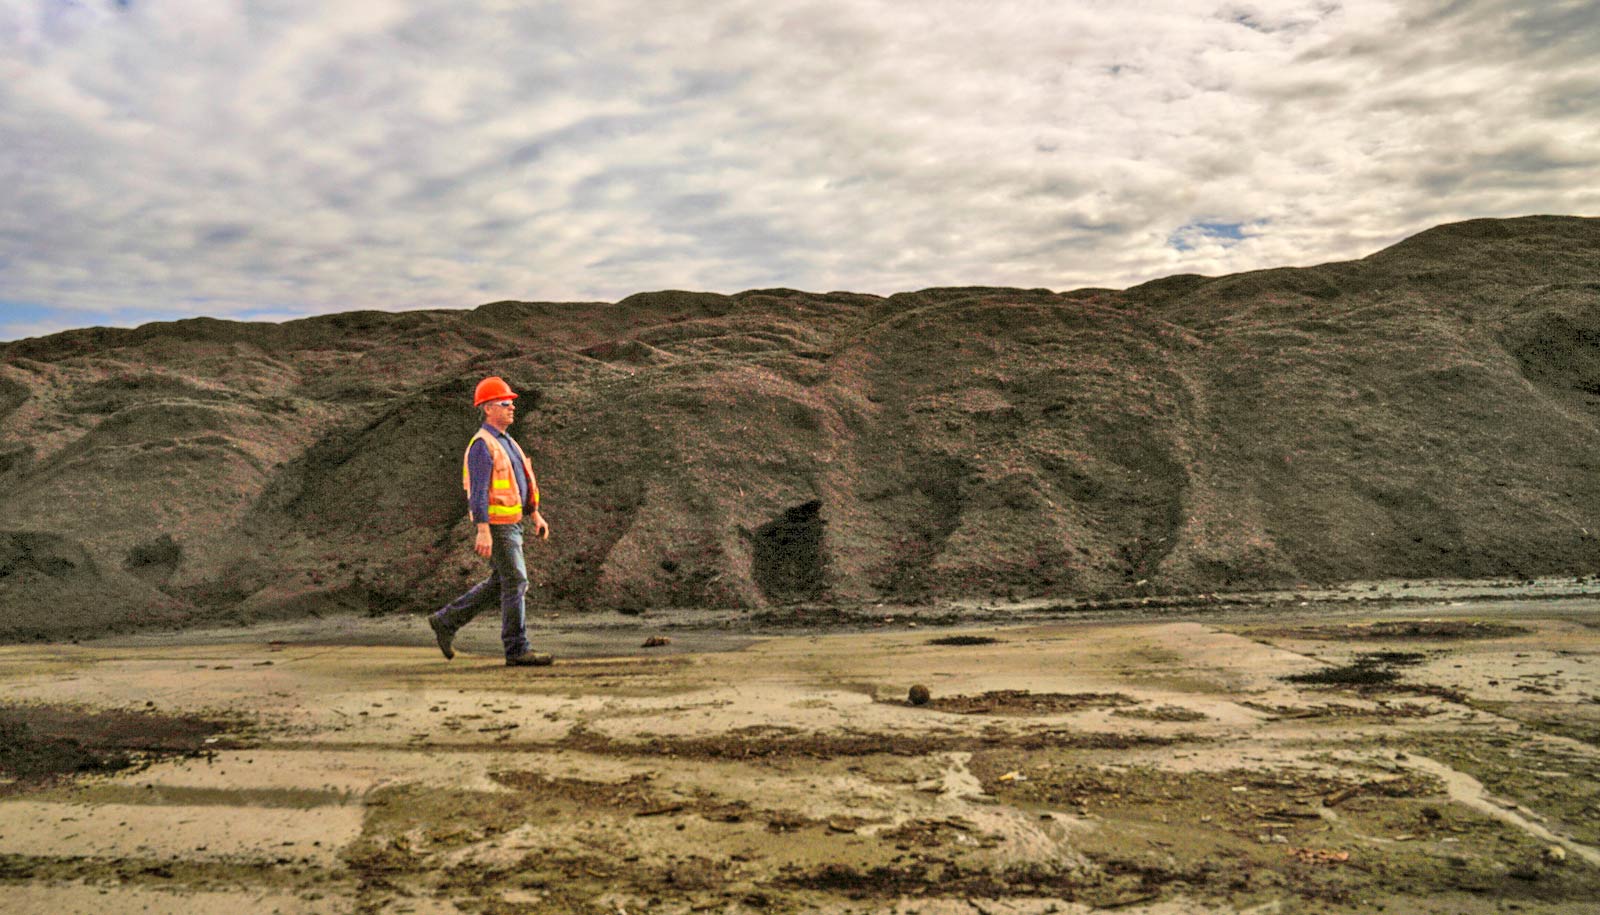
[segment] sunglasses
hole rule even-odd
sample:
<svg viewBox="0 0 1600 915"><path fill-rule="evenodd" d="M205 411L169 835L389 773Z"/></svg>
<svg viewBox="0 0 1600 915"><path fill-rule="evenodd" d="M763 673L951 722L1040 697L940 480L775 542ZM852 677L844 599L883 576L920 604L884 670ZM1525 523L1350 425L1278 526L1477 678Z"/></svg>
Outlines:
<svg viewBox="0 0 1600 915"><path fill-rule="evenodd" d="M511 408L515 406L514 401L510 400L492 402L488 405L506 408Z"/></svg>

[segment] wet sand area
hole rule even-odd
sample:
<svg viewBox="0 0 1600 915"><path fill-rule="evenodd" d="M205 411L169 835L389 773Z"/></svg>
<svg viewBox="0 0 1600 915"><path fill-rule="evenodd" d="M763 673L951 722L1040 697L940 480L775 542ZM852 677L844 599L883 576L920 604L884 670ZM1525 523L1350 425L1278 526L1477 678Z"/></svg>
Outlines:
<svg viewBox="0 0 1600 915"><path fill-rule="evenodd" d="M0 648L0 893L6 913L564 913L715 912L1074 913L1597 913L1600 899L1600 615L1592 601L1421 606L1329 614L1292 610L1244 617L1054 622L727 638L676 633L664 651L613 635L592 639L548 669L507 669L479 643L445 663L415 620L403 639L323 640L261 629L214 636Z"/></svg>

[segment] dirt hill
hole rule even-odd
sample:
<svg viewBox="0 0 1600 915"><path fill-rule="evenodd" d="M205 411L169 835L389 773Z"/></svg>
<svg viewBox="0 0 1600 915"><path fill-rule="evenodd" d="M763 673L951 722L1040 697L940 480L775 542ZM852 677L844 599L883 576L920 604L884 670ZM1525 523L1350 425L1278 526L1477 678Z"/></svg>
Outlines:
<svg viewBox="0 0 1600 915"><path fill-rule="evenodd" d="M126 330L91 328L0 346L0 638L56 637L119 627L356 609L394 613L434 607L481 573L458 484L462 451L476 424L469 395L479 377L499 373L525 394L515 433L532 454L555 536L530 548L534 610L595 610L995 596L1031 597L1190 591L1383 577L1594 574L1600 556L1600 218L1535 217L1444 225L1359 261L1218 277L1176 276L1125 290L933 289L887 297L758 289L734 295L659 291L611 303L492 303L470 311L354 312L273 325L193 319Z"/></svg>

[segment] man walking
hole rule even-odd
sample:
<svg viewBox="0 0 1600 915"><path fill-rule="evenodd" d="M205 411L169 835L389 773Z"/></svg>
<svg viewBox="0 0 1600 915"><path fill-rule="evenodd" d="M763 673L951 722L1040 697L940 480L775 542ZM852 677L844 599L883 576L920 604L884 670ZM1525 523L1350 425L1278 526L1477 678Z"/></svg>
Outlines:
<svg viewBox="0 0 1600 915"><path fill-rule="evenodd" d="M554 662L550 655L530 651L526 630L525 598L528 582L523 547L523 518L530 518L534 535L547 540L550 529L539 511L539 491L530 461L506 431L514 420L516 395L501 377L491 376L478 383L474 393L474 407L482 411L484 422L470 442L463 460L463 485L467 493L471 518L476 525L474 552L490 560L490 576L428 618L444 657L454 658L453 641L456 632L479 613L499 593L503 641L507 666L544 666Z"/></svg>

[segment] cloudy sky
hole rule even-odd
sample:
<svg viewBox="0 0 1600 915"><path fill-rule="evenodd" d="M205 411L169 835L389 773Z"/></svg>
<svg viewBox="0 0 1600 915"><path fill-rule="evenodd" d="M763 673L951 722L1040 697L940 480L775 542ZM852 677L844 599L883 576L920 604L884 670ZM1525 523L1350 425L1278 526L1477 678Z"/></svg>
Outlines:
<svg viewBox="0 0 1600 915"><path fill-rule="evenodd" d="M586 0L0 0L0 340L95 324L124 326L197 314L267 320L362 308L471 307L490 300L611 300L668 287L729 292L768 286L884 293L941 285L1122 286L1177 272L1218 273L1359 257L1441 221L1538 213L1600 215L1600 3L1595 0Z"/></svg>

